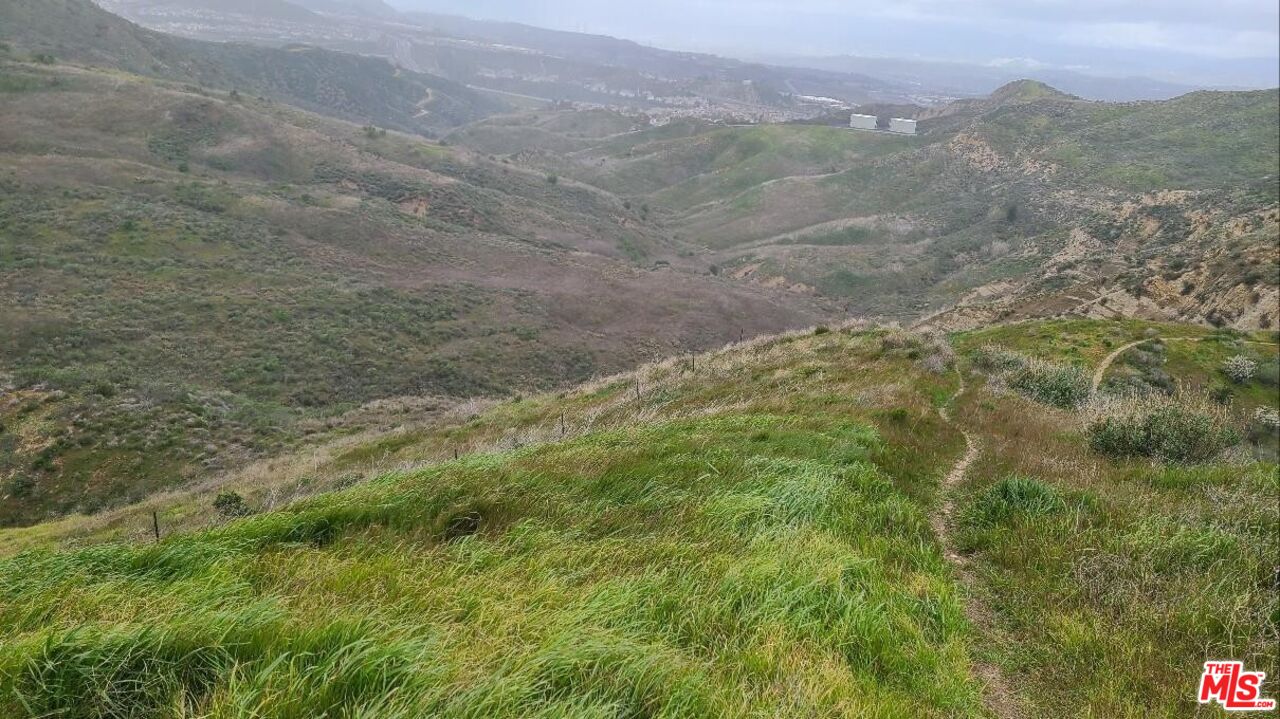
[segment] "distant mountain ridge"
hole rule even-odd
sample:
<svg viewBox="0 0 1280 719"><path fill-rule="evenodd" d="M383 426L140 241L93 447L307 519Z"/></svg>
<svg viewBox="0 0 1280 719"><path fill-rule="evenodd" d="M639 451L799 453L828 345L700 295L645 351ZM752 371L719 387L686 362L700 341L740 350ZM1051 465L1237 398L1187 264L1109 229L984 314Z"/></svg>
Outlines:
<svg viewBox="0 0 1280 719"><path fill-rule="evenodd" d="M205 42L156 33L107 12L87 0L12 0L0 6L0 40L27 51L138 74L265 96L346 119L431 135L506 109L503 103L442 78L397 69L384 60L314 48L273 48L245 44ZM295 8L282 0L264 0L266 9ZM256 0L242 3L247 8L260 6ZM206 0L181 0L209 6ZM310 17L310 11L296 7L298 12Z"/></svg>
<svg viewBox="0 0 1280 719"><path fill-rule="evenodd" d="M759 58L772 64L808 67L831 71L863 73L889 81L909 84L927 88L929 92L957 97L979 97L988 95L999 87L1021 78L1032 78L1075 95L1095 100L1110 101L1163 100L1204 88L1198 85L1176 83L1141 77L1113 77L1055 68L1027 66L993 66L953 62L850 56L810 57L772 55Z"/></svg>
<svg viewBox="0 0 1280 719"><path fill-rule="evenodd" d="M380 0L286 0L292 3L303 7L314 12L344 15L360 15L381 18L393 18L399 15L398 11Z"/></svg>

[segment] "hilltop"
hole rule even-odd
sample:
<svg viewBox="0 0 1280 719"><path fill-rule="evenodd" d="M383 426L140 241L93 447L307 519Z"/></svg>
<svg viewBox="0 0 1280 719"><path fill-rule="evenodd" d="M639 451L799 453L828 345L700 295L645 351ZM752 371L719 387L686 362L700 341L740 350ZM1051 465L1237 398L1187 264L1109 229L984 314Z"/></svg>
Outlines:
<svg viewBox="0 0 1280 719"><path fill-rule="evenodd" d="M1275 429L1252 424L1253 439L1224 455L1216 439L1250 423L1256 406L1275 412L1277 339L1173 325L1077 321L1014 325L944 338L862 326L792 333L651 366L564 392L508 401L386 434L343 441L318 458L275 463L199 491L162 496L146 506L0 535L6 546L29 549L0 563L0 624L10 639L0 651L0 706L17 716L67 710L157 716L196 714L439 716L1057 716L1078 712L1122 718L1193 713L1189 683L1206 656L1241 656L1260 671L1277 670L1272 573L1277 544ZM1233 387L1237 404L1228 412L1199 408L1192 393L1128 404L1125 377L1155 379L1154 366L1188 388L1227 383L1220 360L1237 355L1255 357L1270 369ZM1118 451L1107 428L1134 412L1176 416L1162 442ZM1095 367L1106 379L1101 394L1083 404ZM166 538L150 540L152 509ZM1151 449L1182 459L1125 455Z"/></svg>

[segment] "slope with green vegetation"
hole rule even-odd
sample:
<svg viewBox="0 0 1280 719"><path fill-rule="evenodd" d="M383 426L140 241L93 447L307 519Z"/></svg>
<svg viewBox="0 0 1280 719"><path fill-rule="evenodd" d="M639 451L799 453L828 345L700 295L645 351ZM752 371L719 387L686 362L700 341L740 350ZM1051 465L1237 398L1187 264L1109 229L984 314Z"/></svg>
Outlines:
<svg viewBox="0 0 1280 719"><path fill-rule="evenodd" d="M956 341L961 353L979 361L983 352L1037 358L1042 367L1091 369L1116 349L1140 342L1127 356L1157 345L1167 347L1167 360L1142 360L1149 378L1154 364L1171 380L1168 387L1109 380L1100 394L1071 410L1047 410L1034 399L1064 376L1059 372L1035 371L1036 380L1015 387L1006 371L986 369L983 388L960 399L956 415L980 440L980 453L958 491L954 529L961 552L972 560L974 603L983 607L990 643L983 656L1024 678L1024 691L1042 716L1217 716L1191 702L1203 661L1219 656L1233 657L1276 676L1280 597L1275 584L1280 477L1275 461L1280 434L1275 376L1230 380L1224 359L1243 354L1274 365L1280 358L1276 334L1242 335L1187 326L1085 321L1016 324L964 334ZM1233 382L1236 396L1207 395L1205 389L1222 381ZM1117 426L1123 428L1123 442L1115 442ZM1113 380L1128 373L1116 366Z"/></svg>
<svg viewBox="0 0 1280 719"><path fill-rule="evenodd" d="M1087 102L1036 83L1021 81L981 99L924 112L921 136L913 138L807 125L728 127L689 122L650 128L642 117L609 133L574 130L578 114L538 114L476 123L452 133L452 141L599 186L628 198L696 247L707 266L753 282L836 298L856 312L908 319L961 304L937 322L948 327L974 327L988 322L1069 313L1101 317L1136 316L1205 322L1247 329L1275 326L1280 274L1274 247L1280 236L1276 167L1280 159L1280 91L1193 94L1165 102L1115 104Z"/></svg>
<svg viewBox="0 0 1280 719"><path fill-rule="evenodd" d="M0 334L0 523L31 522L65 511L99 509L276 452L329 425L334 416L374 400L408 395L464 398L555 386L626 368L657 354L707 347L747 333L774 332L821 316L821 309L803 302L777 302L763 293L690 273L677 243L610 194L409 136L332 120L257 98L99 70L0 59Z"/></svg>
<svg viewBox="0 0 1280 719"><path fill-rule="evenodd" d="M455 418L334 446L324 461L268 471L128 509L0 535L6 548L27 547L0 565L0 622L12 638L0 652L0 702L14 715L128 716L903 716L1183 716L1195 713L1193 687L1205 657L1234 657L1261 671L1277 671L1273 559L1277 552L1276 465L1236 453L1182 462L1114 457L1091 448L1089 411L1060 409L1026 396L984 357L1036 357L1048 367L1091 366L1115 347L1152 336L1184 336L1189 327L1079 322L1018 325L956 337L958 360L945 339L863 327L795 333L653 366L564 393L520 399L460 413ZM941 487L966 445L963 432L980 451L955 488ZM949 495L948 541L960 555L949 559L931 524ZM335 491L276 505L285 485L301 492ZM1221 337L1221 343L1266 342L1275 357L1275 337ZM148 536L153 508L167 537L154 545ZM1220 371L1191 359L1195 373Z"/></svg>

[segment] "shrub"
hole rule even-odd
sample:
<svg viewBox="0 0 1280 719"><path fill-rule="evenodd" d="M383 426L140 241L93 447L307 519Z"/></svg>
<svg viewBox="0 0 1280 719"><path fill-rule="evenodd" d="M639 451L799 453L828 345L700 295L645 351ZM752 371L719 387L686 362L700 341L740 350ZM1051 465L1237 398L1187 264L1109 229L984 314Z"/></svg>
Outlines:
<svg viewBox="0 0 1280 719"><path fill-rule="evenodd" d="M1079 407L1090 397L1092 387L1090 378L1082 369L1069 365L1062 365L1033 359L1028 361L1024 366L1010 373L1006 380L1010 388L1036 401L1061 408L1068 409Z"/></svg>
<svg viewBox="0 0 1280 719"><path fill-rule="evenodd" d="M1239 433L1228 424L1225 413L1214 410L1208 406L1192 407L1178 401L1142 404L1094 419L1088 429L1090 446L1097 452L1113 457L1145 457L1180 463L1191 463L1208 461L1241 440Z"/></svg>
<svg viewBox="0 0 1280 719"><path fill-rule="evenodd" d="M894 328L881 338L881 350L885 355L899 356L918 361L925 370L938 374L943 374L954 366L956 354L945 334L920 334Z"/></svg>
<svg viewBox="0 0 1280 719"><path fill-rule="evenodd" d="M1275 387L1280 386L1280 360L1273 359L1260 365L1256 377L1261 384L1268 387Z"/></svg>
<svg viewBox="0 0 1280 719"><path fill-rule="evenodd" d="M881 338L881 348L883 352L890 353L902 350L918 350L922 343L920 337L904 330L898 329L893 329Z"/></svg>
<svg viewBox="0 0 1280 719"><path fill-rule="evenodd" d="M979 369L990 372L1005 372L1023 368L1030 361L1025 356L1002 347L995 345L985 345L977 350L974 354L973 359L975 366Z"/></svg>
<svg viewBox="0 0 1280 719"><path fill-rule="evenodd" d="M1234 382L1241 384L1248 382L1254 377L1258 370L1258 364L1252 360L1242 355L1238 355L1230 358L1223 365L1223 372Z"/></svg>
<svg viewBox="0 0 1280 719"><path fill-rule="evenodd" d="M230 519L244 517L253 513L241 495L233 491L225 491L218 494L213 503L214 508L225 518Z"/></svg>
<svg viewBox="0 0 1280 719"><path fill-rule="evenodd" d="M973 361L977 368L995 376L1004 382L1008 387L1029 398L1042 403L1066 409L1076 408L1084 404L1092 393L1091 379L1084 370L1075 366L1054 363L1026 356L996 345L985 345L974 352Z"/></svg>
<svg viewBox="0 0 1280 719"><path fill-rule="evenodd" d="M1234 390L1229 384L1223 383L1215 383L1209 391L1209 396L1217 403L1224 406L1228 406L1233 402L1235 394Z"/></svg>

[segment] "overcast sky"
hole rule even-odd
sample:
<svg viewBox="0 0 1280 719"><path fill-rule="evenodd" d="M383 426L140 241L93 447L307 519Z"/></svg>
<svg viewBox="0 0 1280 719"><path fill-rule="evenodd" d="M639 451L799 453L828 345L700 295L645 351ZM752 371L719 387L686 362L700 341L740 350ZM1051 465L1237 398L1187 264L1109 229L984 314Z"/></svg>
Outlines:
<svg viewBox="0 0 1280 719"><path fill-rule="evenodd" d="M1100 74L1138 74L1189 82L1259 86L1277 84L1280 73L1280 2L1276 0L799 0L433 0L389 0L401 8L454 13L482 19L508 19L546 27L607 34L677 49L706 50L739 55L791 54L804 55L848 54L1062 67Z"/></svg>

